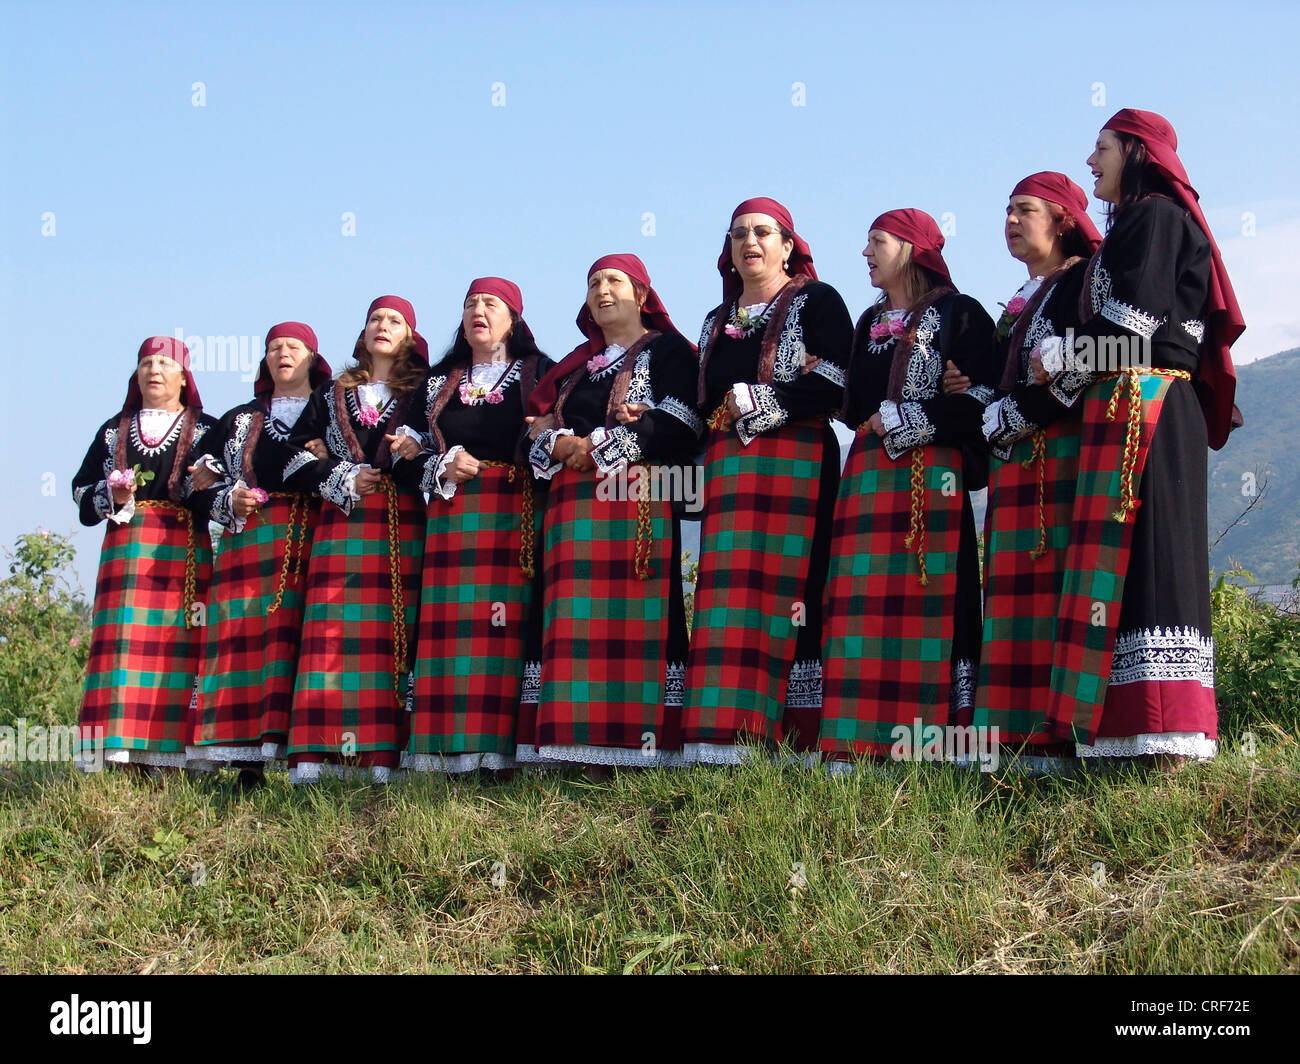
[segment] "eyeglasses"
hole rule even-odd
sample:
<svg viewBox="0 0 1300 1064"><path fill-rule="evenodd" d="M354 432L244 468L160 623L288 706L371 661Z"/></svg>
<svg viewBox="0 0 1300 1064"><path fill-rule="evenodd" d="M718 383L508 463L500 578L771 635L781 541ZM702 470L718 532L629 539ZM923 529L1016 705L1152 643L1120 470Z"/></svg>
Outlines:
<svg viewBox="0 0 1300 1064"><path fill-rule="evenodd" d="M733 241L745 241L752 230L757 240L761 241L774 234L781 234L781 229L765 225L758 225L753 227L737 226L729 230L728 234Z"/></svg>

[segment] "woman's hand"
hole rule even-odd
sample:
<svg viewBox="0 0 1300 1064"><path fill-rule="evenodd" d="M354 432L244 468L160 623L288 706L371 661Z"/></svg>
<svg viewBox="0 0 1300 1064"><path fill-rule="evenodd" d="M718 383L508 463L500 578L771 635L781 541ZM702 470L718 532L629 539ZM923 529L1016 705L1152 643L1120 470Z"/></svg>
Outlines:
<svg viewBox="0 0 1300 1064"><path fill-rule="evenodd" d="M124 505L133 498L136 489L133 481L129 487L116 487L112 488L112 496L115 507L120 507Z"/></svg>
<svg viewBox="0 0 1300 1064"><path fill-rule="evenodd" d="M302 447L319 460L324 460L329 457L329 453L322 439L317 438L306 442Z"/></svg>
<svg viewBox="0 0 1300 1064"><path fill-rule="evenodd" d="M406 460L412 460L418 457L421 451L419 443L412 437L405 433L400 434L386 434L384 439L391 444L390 449L394 457Z"/></svg>
<svg viewBox="0 0 1300 1064"><path fill-rule="evenodd" d="M866 424L868 430L875 433L878 437L882 437L886 435L886 431L881 414L877 411L871 415Z"/></svg>
<svg viewBox="0 0 1300 1064"><path fill-rule="evenodd" d="M638 420L647 411L651 409L650 404L636 403L624 403L616 407L614 414L616 420L622 424L629 424Z"/></svg>
<svg viewBox="0 0 1300 1064"><path fill-rule="evenodd" d="M364 496L374 493L378 490L381 478L379 471L367 465L362 465L357 472L354 483L355 489L359 495Z"/></svg>
<svg viewBox="0 0 1300 1064"><path fill-rule="evenodd" d="M1051 376L1044 368L1040 355L1036 351L1030 355L1029 362L1033 380L1032 383L1036 385L1045 385L1051 382Z"/></svg>
<svg viewBox="0 0 1300 1064"><path fill-rule="evenodd" d="M201 461L187 467L187 472L192 473L194 489L198 491L205 491L219 483L221 478L205 463Z"/></svg>
<svg viewBox="0 0 1300 1064"><path fill-rule="evenodd" d="M727 395L726 404L726 414L729 421L734 423L740 419L742 415L735 398L734 391L729 391Z"/></svg>
<svg viewBox="0 0 1300 1064"><path fill-rule="evenodd" d="M231 502L233 512L237 518L246 519L249 515L257 512L259 508L257 497L252 490L241 487L237 487L232 491Z"/></svg>
<svg viewBox="0 0 1300 1064"><path fill-rule="evenodd" d="M480 462L468 452L462 449L453 458L444 472L444 478L456 484L461 484L477 476L480 470Z"/></svg>
<svg viewBox="0 0 1300 1064"><path fill-rule="evenodd" d="M965 393L971 387L971 381L969 377L962 374L960 370L953 361L948 360L942 380L943 394L948 395Z"/></svg>
<svg viewBox="0 0 1300 1064"><path fill-rule="evenodd" d="M588 472L595 469L595 462L589 457L592 446L589 437L566 437L573 442L564 463L568 469L579 472Z"/></svg>

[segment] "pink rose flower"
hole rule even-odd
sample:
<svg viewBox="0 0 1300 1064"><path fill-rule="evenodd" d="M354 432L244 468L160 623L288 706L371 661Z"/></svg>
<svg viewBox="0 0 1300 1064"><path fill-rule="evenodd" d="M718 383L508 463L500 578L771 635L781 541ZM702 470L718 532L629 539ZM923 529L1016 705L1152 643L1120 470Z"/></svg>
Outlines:
<svg viewBox="0 0 1300 1064"><path fill-rule="evenodd" d="M377 425L379 420L379 413L377 408L369 405L361 405L359 411L358 420L363 426L370 427Z"/></svg>
<svg viewBox="0 0 1300 1064"><path fill-rule="evenodd" d="M119 470L115 469L109 475L107 479L108 486L111 488L129 488L134 482L134 475L131 471Z"/></svg>
<svg viewBox="0 0 1300 1064"><path fill-rule="evenodd" d="M887 323L882 322L878 322L870 327L870 339L874 342L882 339L889 335L889 327Z"/></svg>
<svg viewBox="0 0 1300 1064"><path fill-rule="evenodd" d="M737 339L743 338L744 332L740 326L728 323L724 329L725 335L730 338Z"/></svg>
<svg viewBox="0 0 1300 1064"><path fill-rule="evenodd" d="M609 365L610 360L606 355L602 353L588 360L587 365L588 372L593 373Z"/></svg>
<svg viewBox="0 0 1300 1064"><path fill-rule="evenodd" d="M906 331L905 322L901 318L897 318L890 321L888 326L890 335L896 338L902 337Z"/></svg>
<svg viewBox="0 0 1300 1064"><path fill-rule="evenodd" d="M260 488L252 488L250 491L259 506L264 504L269 500L269 496L267 492Z"/></svg>
<svg viewBox="0 0 1300 1064"><path fill-rule="evenodd" d="M80 638L75 636L69 639L69 646L73 648L78 648L80 645Z"/></svg>
<svg viewBox="0 0 1300 1064"><path fill-rule="evenodd" d="M491 391L486 396L486 401L490 404L498 404L504 401L504 394L499 391Z"/></svg>
<svg viewBox="0 0 1300 1064"><path fill-rule="evenodd" d="M1006 306L1007 313L1014 316L1020 314L1023 310L1026 304L1026 300L1022 297L1017 296L1012 298Z"/></svg>

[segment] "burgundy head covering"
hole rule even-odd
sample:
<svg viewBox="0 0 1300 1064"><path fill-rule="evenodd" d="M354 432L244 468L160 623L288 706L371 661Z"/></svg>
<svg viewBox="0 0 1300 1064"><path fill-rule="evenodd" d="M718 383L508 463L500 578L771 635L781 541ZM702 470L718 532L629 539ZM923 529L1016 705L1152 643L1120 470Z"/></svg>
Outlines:
<svg viewBox="0 0 1300 1064"><path fill-rule="evenodd" d="M1058 205L1073 219L1085 240L1093 251L1102 243L1102 236L1087 213L1087 198L1082 188L1060 172L1044 171L1030 175L1019 182L1011 192L1011 197L1022 195L1035 196Z"/></svg>
<svg viewBox="0 0 1300 1064"><path fill-rule="evenodd" d="M412 331L412 337L417 355L428 366L428 344L416 329L416 318L414 308L410 302L400 297L393 295L384 295L373 300L367 312L367 322L376 309L384 308L394 310L401 314Z"/></svg>
<svg viewBox="0 0 1300 1064"><path fill-rule="evenodd" d="M773 199L762 197L755 197L742 202L733 212L730 225L734 225L737 218L746 214L764 214L770 216L781 226L794 234L792 251L788 262L790 275L803 274L813 280L817 279L810 247L795 231L791 215L784 205ZM724 244L717 265L723 280L723 300L725 304L738 297L743 289L743 282L732 261L732 243L729 234L724 239Z"/></svg>
<svg viewBox="0 0 1300 1064"><path fill-rule="evenodd" d="M955 288L945 261L941 253L946 241L932 216L918 209L908 208L889 211L881 215L869 226L869 230L879 229L913 245L912 260L939 275L947 286Z"/></svg>
<svg viewBox="0 0 1300 1064"><path fill-rule="evenodd" d="M309 371L309 383L313 389L332 378L332 370L328 362L319 354L317 337L311 327L302 322L283 322L272 327L268 332L265 339L265 346L268 350L273 340L280 338L290 338L300 340L315 356ZM268 371L265 357L260 363L254 386L254 392L256 396L269 398L274 390L274 381Z"/></svg>
<svg viewBox="0 0 1300 1064"><path fill-rule="evenodd" d="M481 293L494 296L506 304L518 317L517 326L532 341L534 336L523 318L523 303L521 291L517 285L507 279L499 277L483 277L471 281L465 297L466 301L472 295Z"/></svg>
<svg viewBox="0 0 1300 1064"><path fill-rule="evenodd" d="M559 383L579 366L603 350L607 346L600 328L595 321L585 300L575 322L587 338L537 382L529 398L527 414L536 416L550 412L556 400ZM630 254L613 254L598 258L587 271L587 278L602 269L617 269L647 289L646 300L642 308L642 316L648 327L660 332L681 335L673 323L665 307L651 284L648 272L638 256Z"/></svg>
<svg viewBox="0 0 1300 1064"><path fill-rule="evenodd" d="M137 354L137 365L146 358L156 354L164 355L180 363L183 368L185 386L182 399L183 404L196 410L202 410L202 402L190 368L190 357L188 349L182 341L173 337L155 336L147 338L141 345ZM143 398L138 381L137 372L133 372L129 381L127 396L123 408L123 412L135 412L143 407Z"/></svg>
<svg viewBox="0 0 1300 1064"><path fill-rule="evenodd" d="M1205 387L1197 390L1207 425L1209 446L1217 450L1224 445L1232 428L1236 379L1229 348L1245 329L1245 323L1217 244L1199 205L1199 196L1188 180L1185 169L1177 155L1177 136L1171 124L1162 116L1153 112L1125 108L1116 113L1102 128L1137 137L1144 143L1150 163L1171 185L1176 199L1197 223L1210 243L1212 256L1207 305L1208 333L1202 346L1197 375Z"/></svg>

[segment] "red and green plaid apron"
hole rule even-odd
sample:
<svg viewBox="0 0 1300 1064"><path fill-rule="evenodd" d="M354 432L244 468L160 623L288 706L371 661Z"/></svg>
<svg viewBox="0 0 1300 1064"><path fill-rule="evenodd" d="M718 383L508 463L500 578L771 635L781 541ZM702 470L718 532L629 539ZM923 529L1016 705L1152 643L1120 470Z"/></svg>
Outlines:
<svg viewBox="0 0 1300 1064"><path fill-rule="evenodd" d="M192 728L190 709L203 638L201 611L195 608L205 596L211 571L211 552L205 528L196 528L192 512L171 502L137 501L135 515L125 524L108 523L102 547L93 608L93 632L80 720L83 730L103 727L105 751L131 751L131 760L181 765Z"/></svg>
<svg viewBox="0 0 1300 1064"><path fill-rule="evenodd" d="M379 490L357 501L350 515L330 503L323 505L313 536L307 575L301 644L287 741L291 766L304 761L337 761L369 766L396 767L404 737L408 659L418 607L424 522L423 496L399 487L384 473ZM394 597L402 604L395 625Z"/></svg>
<svg viewBox="0 0 1300 1064"><path fill-rule="evenodd" d="M669 580L680 580L679 564L672 552L671 502L597 497L598 476L565 469L558 472L551 483L544 521L544 626L541 693L536 715L535 745L544 758L548 747L642 748L657 753L680 748L678 708L665 708L666 655L669 630ZM648 752L647 765L657 759Z"/></svg>
<svg viewBox="0 0 1300 1064"><path fill-rule="evenodd" d="M525 644L534 583L532 576L542 515L533 508L533 486L529 467L481 461L479 475L459 485L451 501L432 495L428 505L413 708L407 761L415 768L441 768L443 759L468 754L499 754L498 768L514 755L525 654Z"/></svg>
<svg viewBox="0 0 1300 1064"><path fill-rule="evenodd" d="M844 759L863 755L888 756L900 724L910 733L915 720L943 727L949 723L954 617L965 488L959 447L928 445L891 460L875 434L860 427L844 470L835 513L824 625L824 697L819 747L826 757Z"/></svg>
<svg viewBox="0 0 1300 1064"><path fill-rule="evenodd" d="M701 551L688 664L682 735L684 743L733 747L749 738L774 743L782 739L787 687L801 620L808 612L804 597L809 577L824 445L824 421L810 420L783 426L742 446L734 431L712 430L706 455Z"/></svg>
<svg viewBox="0 0 1300 1064"><path fill-rule="evenodd" d="M1013 745L1058 746L1045 731L1045 693L1050 685L1053 662L1057 652L1056 631L1078 479L1081 417L1076 411L1016 444L1007 463L991 458L984 561L984 618L982 650L974 719L977 728L997 727L1000 743ZM1053 752L1073 754L1072 745Z"/></svg>
<svg viewBox="0 0 1300 1064"><path fill-rule="evenodd" d="M312 531L320 510L320 500L301 494L273 492L265 504L247 518L243 531L223 534L214 563L204 654L198 686L195 744L198 756L226 760L258 760L281 753L287 737L302 627L306 561L311 548ZM263 743L275 749L263 752Z"/></svg>
<svg viewBox="0 0 1300 1064"><path fill-rule="evenodd" d="M1134 511L1146 459L1164 399L1175 376L1187 377L1186 372L1158 370L1151 372L1131 372L1092 384L1084 395L1078 481L1066 558L1046 715L1047 727L1055 738L1091 743L1096 735L1110 673L1131 544Z"/></svg>

